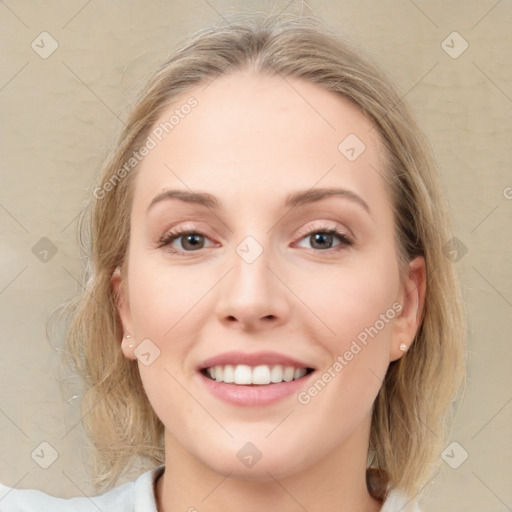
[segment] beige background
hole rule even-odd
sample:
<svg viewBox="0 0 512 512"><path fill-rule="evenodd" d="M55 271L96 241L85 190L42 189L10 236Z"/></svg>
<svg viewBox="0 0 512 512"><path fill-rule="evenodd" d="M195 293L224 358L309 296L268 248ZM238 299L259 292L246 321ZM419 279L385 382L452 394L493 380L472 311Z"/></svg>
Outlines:
<svg viewBox="0 0 512 512"><path fill-rule="evenodd" d="M83 465L84 439L78 411L77 385L71 383L62 392L57 381L59 354L47 339L46 323L52 310L77 291L81 270L76 238L76 219L120 117L130 90L170 53L177 41L222 14L249 9L316 13L362 46L389 70L414 108L433 145L454 216L457 235L468 251L455 265L462 278L469 325L469 380L452 438L461 445L452 452L458 461L466 449L469 458L455 470L444 462L422 502L424 512L440 511L493 512L512 510L512 448L512 337L512 169L512 4L508 1L453 2L408 0L382 2L318 0L306 2L178 1L111 2L101 1L4 1L0 3L0 39L3 50L0 80L2 174L0 192L1 240L0 304L1 308L0 436L0 482L12 486L33 487L65 497L92 493ZM44 60L30 46L42 31L48 31L60 46L51 56ZM45 440L60 455L48 469L42 469L30 455ZM460 33L470 47L455 60L440 45L454 30ZM33 253L33 248L44 236L51 240L58 252L44 263Z"/></svg>

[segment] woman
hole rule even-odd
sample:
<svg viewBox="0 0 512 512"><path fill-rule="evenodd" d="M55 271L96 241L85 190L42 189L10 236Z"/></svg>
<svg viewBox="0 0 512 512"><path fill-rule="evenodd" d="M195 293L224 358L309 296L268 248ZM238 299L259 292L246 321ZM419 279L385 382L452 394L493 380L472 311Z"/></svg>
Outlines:
<svg viewBox="0 0 512 512"><path fill-rule="evenodd" d="M96 497L60 500L36 491L1 488L0 510L74 510L199 511L259 510L418 511L418 493L429 481L446 444L446 412L463 379L464 323L456 277L443 248L452 235L437 172L427 144L404 101L382 71L328 27L313 18L254 17L211 26L198 33L167 61L142 89L93 192L89 210L90 262L86 291L76 302L67 340L70 358L84 377L87 388L83 401L84 424L97 452L91 463L97 483L111 485L137 457L147 458L154 467L139 478Z"/></svg>

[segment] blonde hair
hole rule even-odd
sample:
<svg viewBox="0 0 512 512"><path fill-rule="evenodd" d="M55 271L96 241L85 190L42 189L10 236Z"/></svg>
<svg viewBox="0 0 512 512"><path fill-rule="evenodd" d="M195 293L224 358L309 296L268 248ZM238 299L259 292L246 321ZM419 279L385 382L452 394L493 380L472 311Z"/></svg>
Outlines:
<svg viewBox="0 0 512 512"><path fill-rule="evenodd" d="M405 355L391 364L374 405L370 442L375 467L380 470L368 480L370 493L383 496L382 482L374 481L373 476L382 475L389 487L399 487L412 497L427 483L435 468L446 439L445 420L450 411L450 405L464 380L465 322L456 273L444 250L452 230L436 167L427 142L403 99L382 70L332 28L313 16L237 16L231 17L229 25L224 22L212 25L196 33L160 67L141 89L118 137L99 175L95 190L81 223L88 252L85 292L72 303L66 342L68 361L83 376L86 389L82 400L83 424L94 448L90 463L97 484L113 485L135 457L141 457L153 465L164 462L163 425L153 411L145 394L136 363L125 358L119 348L123 332L111 286L111 276L118 266L125 272L125 259L130 233L130 214L136 166L121 177L120 170L143 144L161 113L193 86L207 83L219 76L251 69L259 73L304 79L351 101L374 123L386 150L383 173L395 215L397 255L402 275L406 275L409 261L417 255L424 255L426 263L426 295L422 322L413 344Z"/></svg>

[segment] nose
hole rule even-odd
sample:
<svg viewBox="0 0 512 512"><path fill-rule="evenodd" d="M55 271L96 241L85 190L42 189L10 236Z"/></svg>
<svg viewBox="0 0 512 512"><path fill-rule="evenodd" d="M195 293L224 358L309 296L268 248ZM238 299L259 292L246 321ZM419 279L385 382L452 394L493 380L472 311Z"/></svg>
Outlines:
<svg viewBox="0 0 512 512"><path fill-rule="evenodd" d="M279 275L278 267L274 258L271 262L270 251L264 250L252 263L250 258L246 258L243 252L236 252L230 262L231 270L220 283L220 295L217 302L216 311L219 321L229 328L234 328L244 331L256 331L274 328L287 322L289 317L291 305L289 301L292 294L285 284L283 277Z"/></svg>

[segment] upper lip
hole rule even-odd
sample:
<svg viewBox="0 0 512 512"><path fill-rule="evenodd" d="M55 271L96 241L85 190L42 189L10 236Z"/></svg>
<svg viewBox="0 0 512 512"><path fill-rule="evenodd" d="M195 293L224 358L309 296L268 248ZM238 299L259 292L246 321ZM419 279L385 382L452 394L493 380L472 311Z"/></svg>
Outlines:
<svg viewBox="0 0 512 512"><path fill-rule="evenodd" d="M209 358L205 360L199 365L198 370L202 370L206 368L210 368L216 366L232 365L234 366L242 364L251 366L266 365L273 365L292 366L296 368L314 368L310 365L293 357L273 352L268 352L247 353L236 351L230 351Z"/></svg>

